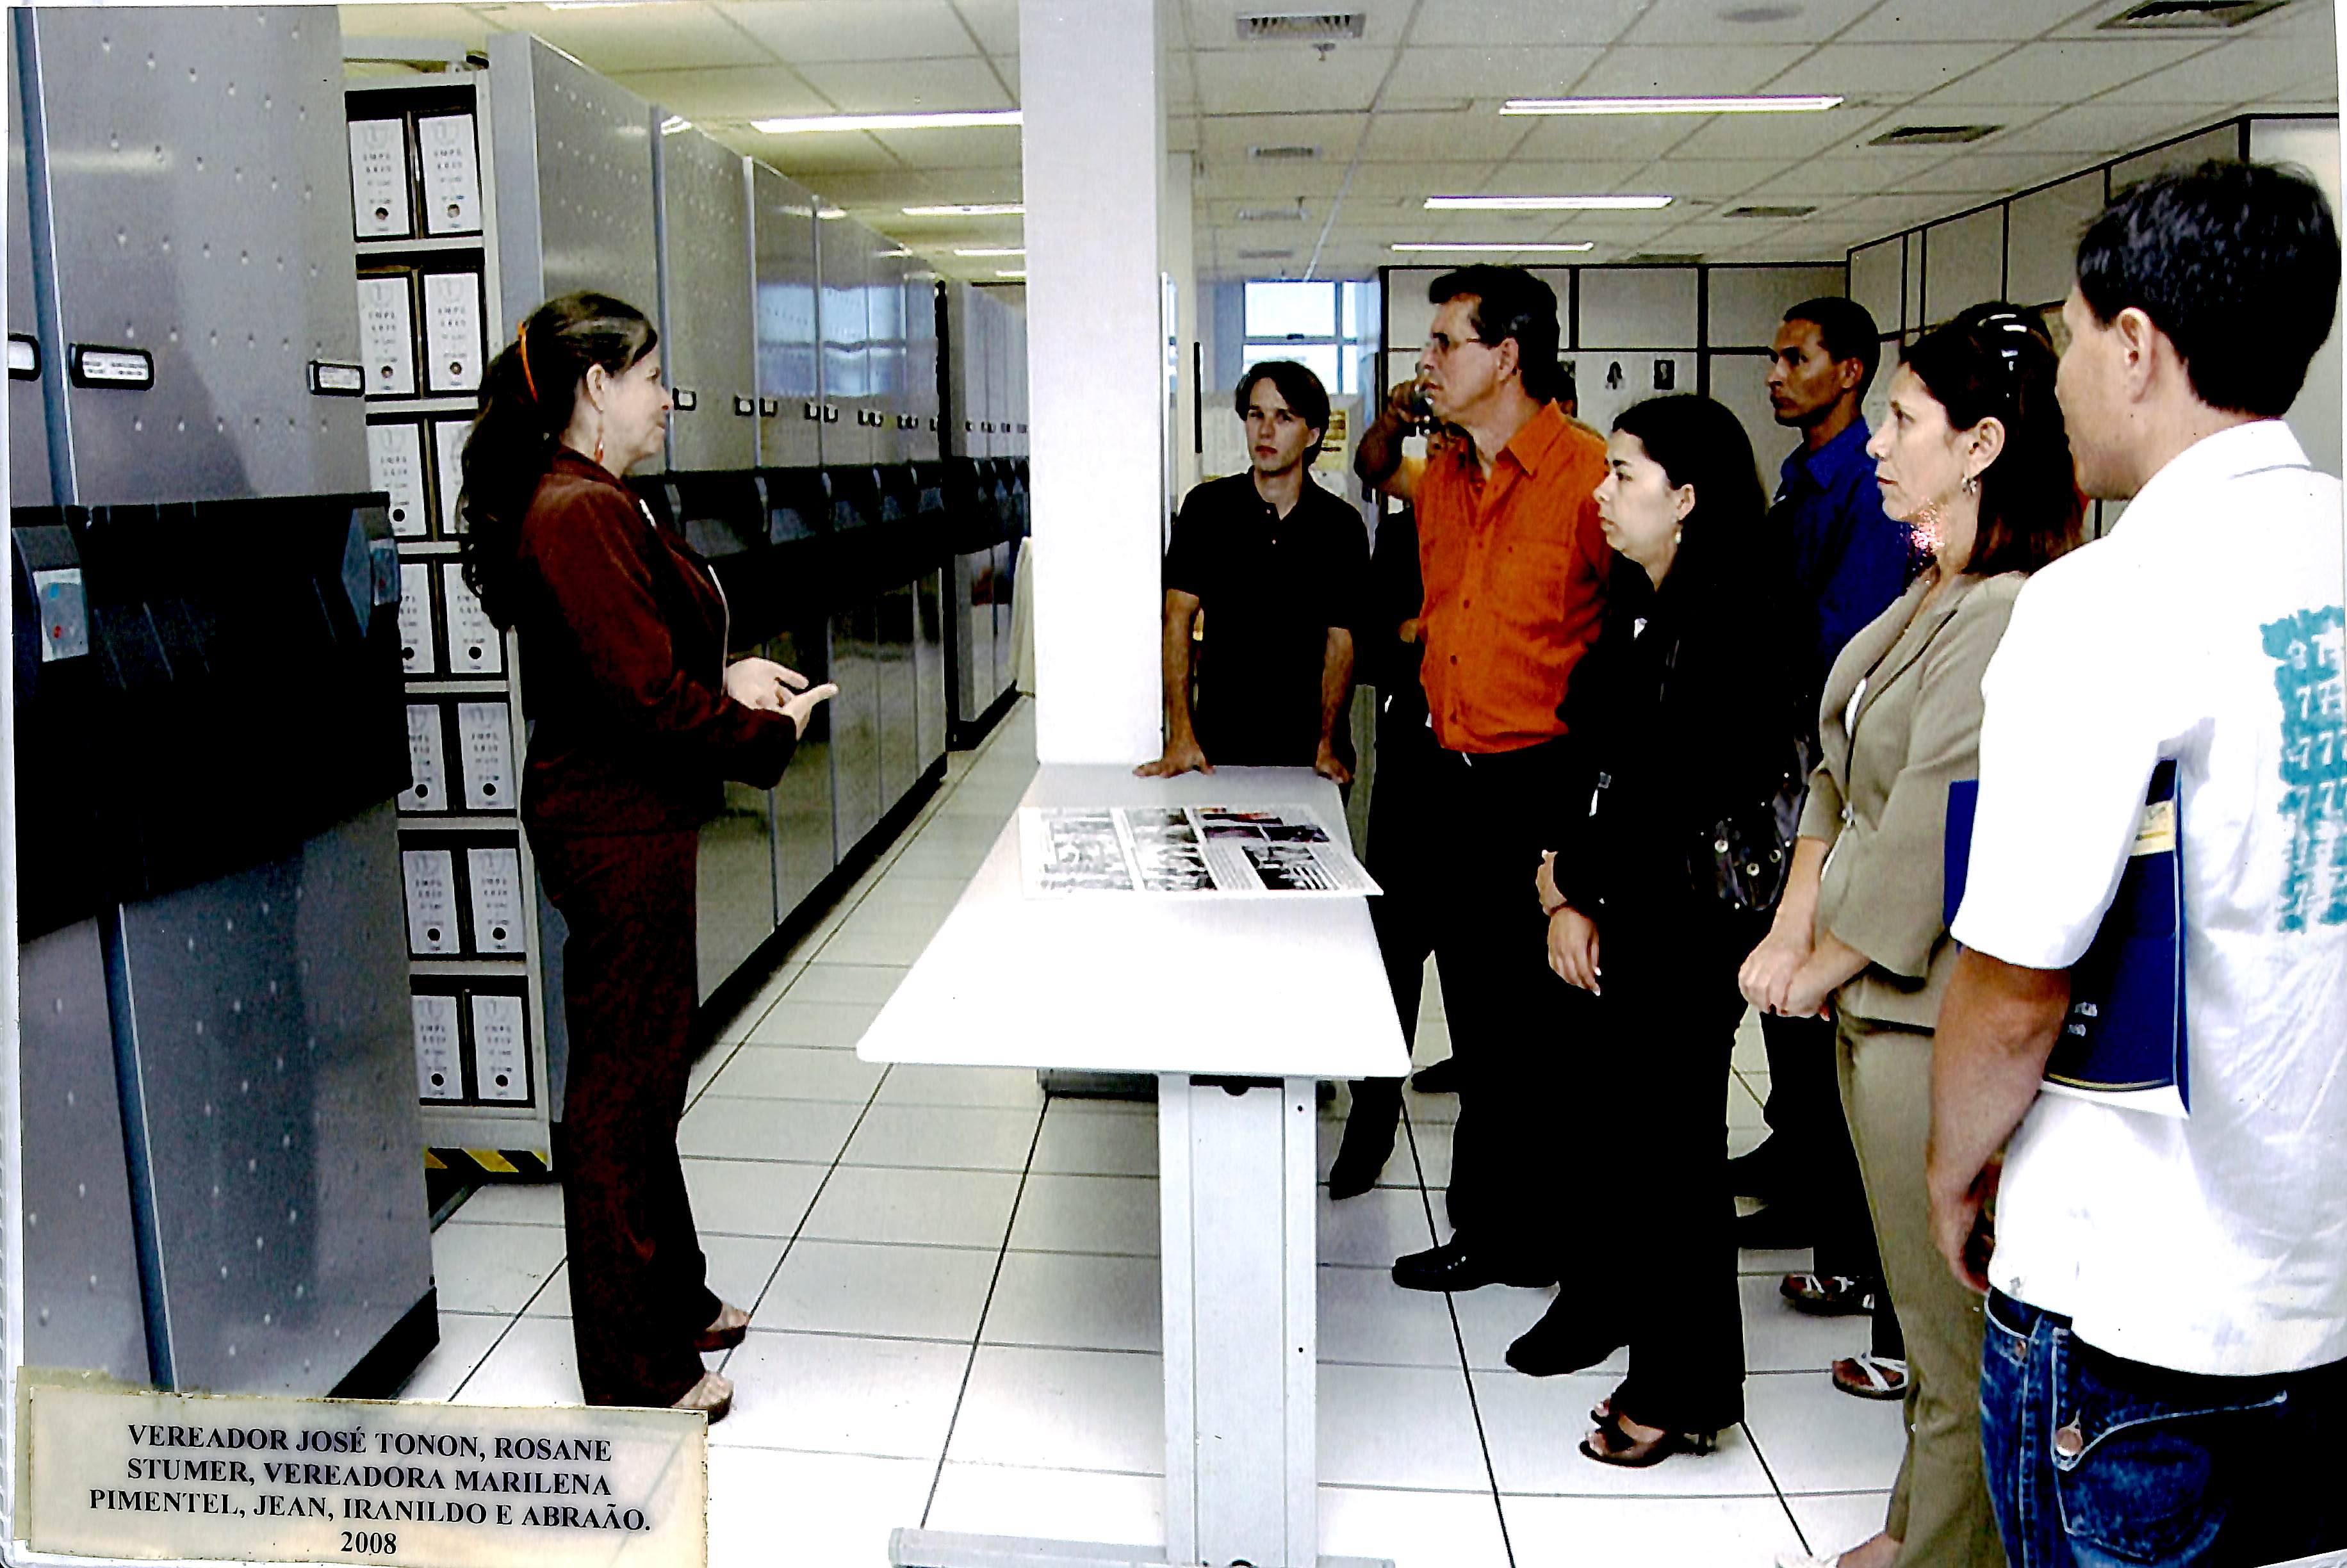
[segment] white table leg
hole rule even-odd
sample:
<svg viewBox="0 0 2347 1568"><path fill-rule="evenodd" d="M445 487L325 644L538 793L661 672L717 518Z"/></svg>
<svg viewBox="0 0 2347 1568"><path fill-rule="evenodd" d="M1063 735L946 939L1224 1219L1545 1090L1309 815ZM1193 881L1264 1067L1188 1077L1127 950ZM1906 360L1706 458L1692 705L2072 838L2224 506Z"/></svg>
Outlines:
<svg viewBox="0 0 2347 1568"><path fill-rule="evenodd" d="M1162 1550L899 1530L891 1540L891 1562L900 1568L1138 1568L1143 1564L1249 1564L1258 1568L1392 1568L1387 1560L1318 1556L1317 1471L1316 1087L1313 1079L1225 1080L1162 1074L1158 1097L1166 1439L1165 1545Z"/></svg>

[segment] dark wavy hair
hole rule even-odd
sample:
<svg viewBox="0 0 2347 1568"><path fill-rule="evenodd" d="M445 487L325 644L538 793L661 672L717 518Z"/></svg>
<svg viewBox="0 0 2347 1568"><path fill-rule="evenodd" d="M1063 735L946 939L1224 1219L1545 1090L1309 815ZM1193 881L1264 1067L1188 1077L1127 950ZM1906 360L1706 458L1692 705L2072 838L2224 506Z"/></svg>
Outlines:
<svg viewBox="0 0 2347 1568"><path fill-rule="evenodd" d="M579 292L549 299L528 317L515 341L492 359L481 382L480 408L462 450L462 486L457 503L462 574L487 616L501 629L510 627L517 610L509 584L522 523L540 481L548 471L589 366L599 364L614 376L632 367L658 345L658 333L641 310L599 292Z"/></svg>
<svg viewBox="0 0 2347 1568"><path fill-rule="evenodd" d="M1980 476L1979 522L1965 572L1983 576L2035 570L2082 542L2083 506L2063 416L2055 395L2056 354L2043 323L2003 302L1971 306L1944 325L1926 333L1907 350L1901 364L1944 408L1952 428L1963 431L1993 415L2004 425L2003 451Z"/></svg>
<svg viewBox="0 0 2347 1568"><path fill-rule="evenodd" d="M2291 407L2335 317L2342 269L2340 241L2333 215L2320 188L2301 170L2214 159L2190 169L2161 173L2128 188L2087 228L2075 252L2078 292L2097 322L2106 326L2124 308L2140 308L2174 344L2194 392L2213 409L2278 417Z"/></svg>
<svg viewBox="0 0 2347 1568"><path fill-rule="evenodd" d="M1743 562L1761 548L1768 498L1749 439L1740 420L1722 404L1701 395L1679 394L1646 399L1625 407L1614 420L1613 430L1636 437L1673 487L1693 487L1696 504L1684 520L1677 552L1664 587L1674 595L1734 589L1747 579Z"/></svg>
<svg viewBox="0 0 2347 1568"><path fill-rule="evenodd" d="M1240 379L1234 392L1234 409L1244 422L1256 383L1269 379L1288 408L1306 426L1322 433L1304 453L1303 461L1307 466L1317 459L1324 446L1330 416L1329 398L1317 374L1297 361L1271 359L1252 364Z"/></svg>

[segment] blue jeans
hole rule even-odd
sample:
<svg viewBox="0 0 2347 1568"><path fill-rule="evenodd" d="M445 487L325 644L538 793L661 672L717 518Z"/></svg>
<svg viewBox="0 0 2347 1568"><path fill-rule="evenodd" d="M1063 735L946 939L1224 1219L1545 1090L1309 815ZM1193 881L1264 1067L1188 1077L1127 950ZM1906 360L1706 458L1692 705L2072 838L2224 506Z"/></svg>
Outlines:
<svg viewBox="0 0 2347 1568"><path fill-rule="evenodd" d="M2227 1378L2182 1373L2111 1357L2075 1337L2067 1319L1995 1292L1988 1300L1981 1395L1984 1471L1999 1529L2013 1568L2250 1567L2347 1546L2347 1481L2340 1472L2347 1447L2347 1361L2280 1377Z"/></svg>

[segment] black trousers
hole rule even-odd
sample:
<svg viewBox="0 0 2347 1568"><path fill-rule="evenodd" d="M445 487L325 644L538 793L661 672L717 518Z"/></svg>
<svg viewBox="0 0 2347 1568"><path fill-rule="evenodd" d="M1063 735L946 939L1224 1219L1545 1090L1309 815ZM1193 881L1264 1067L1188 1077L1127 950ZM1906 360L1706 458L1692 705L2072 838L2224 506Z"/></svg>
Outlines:
<svg viewBox="0 0 2347 1568"><path fill-rule="evenodd" d="M1431 837L1419 825L1425 819L1430 771L1439 750L1424 723L1424 706L1408 702L1412 693L1380 694L1365 863L1382 892L1368 901L1374 932L1406 1047L1412 1046L1422 993L1424 963L1436 948L1437 913L1428 875ZM1403 1079L1367 1079L1354 1082L1347 1135L1391 1139L1399 1120ZM1400 712L1389 716L1388 702Z"/></svg>
<svg viewBox="0 0 2347 1568"><path fill-rule="evenodd" d="M532 835L532 845L547 893L569 927L562 958L569 1054L563 1119L554 1127L554 1166L562 1182L575 1346L584 1399L593 1405L670 1406L693 1386L704 1369L692 1341L716 1317L721 1303L708 1288L676 1143L692 1061L691 1033L696 999L695 902L697 834L686 831L628 835Z"/></svg>
<svg viewBox="0 0 2347 1568"><path fill-rule="evenodd" d="M1715 1432L1742 1419L1744 1365L1732 1196L1727 1188L1725 1126L1734 1037L1746 1006L1736 981L1738 967L1767 925L1710 901L1691 902L1667 909L1598 916L1603 994L1572 992L1582 1013L1570 1050L1575 1063L1584 1176L1567 1188L1590 1195L1572 1207L1571 1241L1591 1248L1594 1272L1630 1358L1630 1371L1614 1398L1615 1409L1632 1421L1684 1432Z"/></svg>
<svg viewBox="0 0 2347 1568"><path fill-rule="evenodd" d="M1554 1215L1563 1163L1556 1123L1579 1099L1568 1091L1576 1040L1559 1037L1554 1013L1563 986L1546 966L1546 927L1532 881L1568 802L1561 799L1563 751L1553 742L1512 753L1474 756L1437 749L1426 758L1421 793L1404 829L1421 934L1430 938L1441 978L1460 1102L1446 1205L1454 1231L1478 1251L1524 1275L1551 1272L1561 1266ZM1405 929L1387 950L1389 972L1412 967L1409 1007L1415 1012L1414 938ZM1389 924L1413 918L1399 907L1386 916Z"/></svg>

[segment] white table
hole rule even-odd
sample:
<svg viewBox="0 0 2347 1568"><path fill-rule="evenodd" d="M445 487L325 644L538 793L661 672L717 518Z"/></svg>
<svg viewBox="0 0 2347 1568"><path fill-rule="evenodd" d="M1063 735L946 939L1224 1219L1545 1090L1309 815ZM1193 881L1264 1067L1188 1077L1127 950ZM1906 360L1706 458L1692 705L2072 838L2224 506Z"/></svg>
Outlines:
<svg viewBox="0 0 2347 1568"><path fill-rule="evenodd" d="M1123 1568L1167 1564L1248 1564L1260 1568L1378 1568L1383 1560L1321 1557L1317 1552L1316 1080L1402 1075L1409 1061L1363 898L1171 899L1107 894L1030 900L1021 893L1019 825L1014 816L950 915L857 1047L865 1061L1158 1073L1166 1444L1165 1542L1162 1549L897 1530L889 1560L899 1568ZM1034 806L1308 804L1339 835L1345 819L1336 787L1304 769L1230 769L1171 780L1141 780L1121 766L1044 766L1022 802Z"/></svg>

